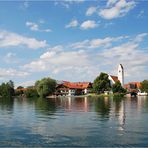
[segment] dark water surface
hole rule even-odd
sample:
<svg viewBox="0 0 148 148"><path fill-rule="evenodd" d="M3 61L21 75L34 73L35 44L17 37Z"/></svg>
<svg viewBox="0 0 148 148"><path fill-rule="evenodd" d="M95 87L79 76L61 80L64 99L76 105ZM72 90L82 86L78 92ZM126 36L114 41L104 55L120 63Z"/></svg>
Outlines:
<svg viewBox="0 0 148 148"><path fill-rule="evenodd" d="M89 97L81 98L72 98L68 98L48 99L16 99L12 100L8 99L0 99L0 145L1 147L5 146L10 147L10 146L29 147L65 147L82 147L117 146L128 146L132 147L137 146L139 147L144 146L148 146L148 97L128 98L107 98L109 97L101 98L87 98Z"/></svg>

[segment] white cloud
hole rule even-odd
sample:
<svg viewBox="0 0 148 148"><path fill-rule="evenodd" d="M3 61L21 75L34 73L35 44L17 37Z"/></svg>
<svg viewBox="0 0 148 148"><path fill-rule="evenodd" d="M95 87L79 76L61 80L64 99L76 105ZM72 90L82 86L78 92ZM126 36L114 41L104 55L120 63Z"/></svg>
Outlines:
<svg viewBox="0 0 148 148"><path fill-rule="evenodd" d="M30 30L34 31L43 32L51 32L53 30L49 29L40 29L38 24L33 22L28 22L30 21L26 22L26 26L30 28ZM43 24L43 21L40 21L41 24Z"/></svg>
<svg viewBox="0 0 148 148"><path fill-rule="evenodd" d="M146 72L148 60L147 55L148 57L148 53L143 50L139 47L139 45L143 40L145 36L146 38L147 33L145 33L137 35L134 39L130 39L130 41L114 47L105 49L103 52L101 52L100 56L104 57L103 63L111 66L116 65L117 65L120 63L122 63L125 67L125 71L126 79L130 80L131 78L137 80L135 81L139 81L142 77L146 77Z"/></svg>
<svg viewBox="0 0 148 148"><path fill-rule="evenodd" d="M28 72L20 71L15 69L9 68L8 69L4 68L0 68L0 77L7 78L7 77L11 78L16 77L14 78L19 77L25 77L29 75L29 73Z"/></svg>
<svg viewBox="0 0 148 148"><path fill-rule="evenodd" d="M119 1L115 0L109 0L107 3L107 5L105 9L101 9L99 12L99 15L105 19L112 19L124 16L132 9L136 6L136 4L133 0L129 1L123 0L117 0Z"/></svg>
<svg viewBox="0 0 148 148"><path fill-rule="evenodd" d="M122 36L116 37L107 37L103 39L97 39L85 40L81 42L72 43L70 46L69 44L62 46L59 45L49 49L45 52L41 54L39 58L25 65L24 65L23 69L32 72L47 72L54 77L56 77L67 80L92 80L102 71L112 74L117 74L117 67L119 63L122 63L125 68L126 81L131 81L135 80L138 81L144 79L147 75L146 67L148 62L147 55L148 57L148 53L142 49L140 47L141 42L147 37L148 33L143 33L133 37ZM98 50L97 47L102 47ZM93 47L95 49L92 51Z"/></svg>
<svg viewBox="0 0 148 148"><path fill-rule="evenodd" d="M86 20L88 21L84 21L81 25L80 28L83 30L92 29L97 27L98 25L95 21L91 20Z"/></svg>
<svg viewBox="0 0 148 148"><path fill-rule="evenodd" d="M65 28L70 28L79 26L78 25L78 21L75 19L73 19L70 23L65 26Z"/></svg>
<svg viewBox="0 0 148 148"><path fill-rule="evenodd" d="M113 42L116 42L125 38L127 38L127 36L121 36L119 37L114 37L116 38L111 37L107 37L102 39L98 38L90 40L85 40L80 42L72 43L70 47L76 49L83 49L96 48L103 47L107 47L111 46Z"/></svg>
<svg viewBox="0 0 148 148"><path fill-rule="evenodd" d="M77 78L84 81L86 77L85 76L89 77L89 79L93 78L96 74L97 72L94 68L89 65L91 65L91 61L88 59L88 55L87 54L84 50L72 51L64 51L64 47L62 51L57 51L53 52L53 50L48 51L42 54L39 59L31 62L31 63L24 65L24 69L28 70L31 72L47 72L47 70L50 74L51 75L55 77L55 75L60 75L60 78L62 75L62 79L70 80L70 79L72 76L74 80L75 79Z"/></svg>
<svg viewBox="0 0 148 148"><path fill-rule="evenodd" d="M48 59L52 57L57 53L53 51L49 51L44 53L39 57L42 59Z"/></svg>
<svg viewBox="0 0 148 148"><path fill-rule="evenodd" d="M39 28L37 24L32 22L26 22L26 26L30 27L30 30L35 31L39 31Z"/></svg>
<svg viewBox="0 0 148 148"><path fill-rule="evenodd" d="M107 7L111 6L117 2L119 0L108 0L107 3Z"/></svg>
<svg viewBox="0 0 148 148"><path fill-rule="evenodd" d="M17 88L19 86L27 87L30 86L34 86L35 85L35 81L31 80L29 81L22 82L20 83L16 83L15 87Z"/></svg>
<svg viewBox="0 0 148 148"><path fill-rule="evenodd" d="M36 40L38 39L26 37L15 33L4 31L0 31L0 48L3 47L11 47L24 45L28 47L29 48L34 49L43 48L47 46L46 40L40 41Z"/></svg>
<svg viewBox="0 0 148 148"><path fill-rule="evenodd" d="M95 7L89 7L86 12L86 16L90 16L96 12L97 10L97 8Z"/></svg>
<svg viewBox="0 0 148 148"><path fill-rule="evenodd" d="M61 69L65 67L66 66L77 66L77 65L81 66L85 66L87 63L87 56L83 50L75 51L55 51L51 50L53 51L48 51L44 53L40 56L39 60L33 61L29 64L27 64L23 67L26 69L31 69L31 71L46 71L50 69L52 69L56 67L57 70L57 67ZM81 62L78 61L81 59Z"/></svg>
<svg viewBox="0 0 148 148"><path fill-rule="evenodd" d="M142 33L136 36L134 41L137 42L141 42L144 38L145 37L148 35L148 33Z"/></svg>

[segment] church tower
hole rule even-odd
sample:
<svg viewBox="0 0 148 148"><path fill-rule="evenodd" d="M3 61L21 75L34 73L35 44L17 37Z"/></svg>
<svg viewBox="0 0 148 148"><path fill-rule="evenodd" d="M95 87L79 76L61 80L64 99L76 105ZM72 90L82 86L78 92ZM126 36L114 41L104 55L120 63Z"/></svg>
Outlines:
<svg viewBox="0 0 148 148"><path fill-rule="evenodd" d="M124 84L124 69L122 65L123 64L119 64L118 69L118 79L120 82L123 88Z"/></svg>

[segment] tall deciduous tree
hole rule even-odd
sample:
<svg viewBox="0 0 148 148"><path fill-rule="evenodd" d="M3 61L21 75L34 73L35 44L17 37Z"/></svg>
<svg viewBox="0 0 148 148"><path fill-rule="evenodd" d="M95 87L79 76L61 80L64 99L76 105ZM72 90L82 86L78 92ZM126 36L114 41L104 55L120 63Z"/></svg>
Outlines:
<svg viewBox="0 0 148 148"><path fill-rule="evenodd" d="M48 78L43 78L43 79L36 81L35 86L40 97L45 97L54 93L55 91L56 85L56 81L54 79Z"/></svg>
<svg viewBox="0 0 148 148"><path fill-rule="evenodd" d="M147 92L148 94L148 80L143 80L145 81L141 82L141 88L142 92Z"/></svg>
<svg viewBox="0 0 148 148"><path fill-rule="evenodd" d="M104 93L102 92L106 91L110 90L111 86L110 84L110 80L108 78L108 74L104 73L100 73L100 75L96 77L96 78L93 83L93 88L96 93Z"/></svg>
<svg viewBox="0 0 148 148"><path fill-rule="evenodd" d="M14 94L14 85L13 81L10 80L10 81L6 83L2 83L0 86L0 95L3 97L12 97Z"/></svg>

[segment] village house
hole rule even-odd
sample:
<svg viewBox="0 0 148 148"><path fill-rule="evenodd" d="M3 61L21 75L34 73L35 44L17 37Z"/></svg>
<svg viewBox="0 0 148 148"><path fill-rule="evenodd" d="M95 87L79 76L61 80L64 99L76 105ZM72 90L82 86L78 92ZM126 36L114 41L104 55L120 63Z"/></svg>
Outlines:
<svg viewBox="0 0 148 148"><path fill-rule="evenodd" d="M129 90L129 92L136 91L134 92L140 91L141 85L141 83L139 82L130 82L124 85L125 90L126 88L128 92Z"/></svg>
<svg viewBox="0 0 148 148"><path fill-rule="evenodd" d="M57 95L66 96L81 95L89 93L89 92L92 87L92 83L90 82L71 82L63 81L62 83L57 85L56 89L56 93L55 94Z"/></svg>

